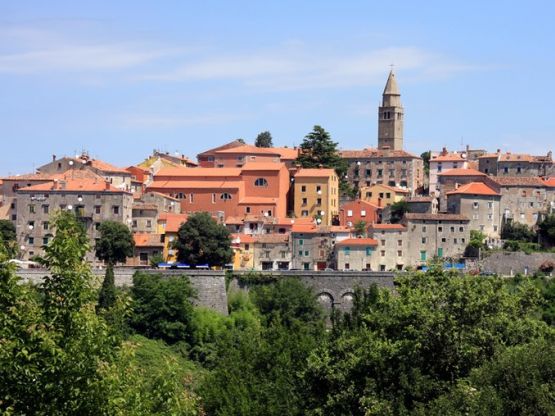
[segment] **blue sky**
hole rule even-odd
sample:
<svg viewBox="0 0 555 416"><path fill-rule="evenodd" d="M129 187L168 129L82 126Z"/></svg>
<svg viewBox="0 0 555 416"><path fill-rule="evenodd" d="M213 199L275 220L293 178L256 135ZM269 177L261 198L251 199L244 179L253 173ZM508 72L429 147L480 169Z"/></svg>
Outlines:
<svg viewBox="0 0 555 416"><path fill-rule="evenodd" d="M141 162L154 148L194 156L201 151L239 137L251 142L261 130L270 130L276 145L296 145L318 123L328 130L342 148L361 148L377 145L377 109L390 64L394 64L405 110L405 148L417 154L428 149L459 148L461 142L476 147L545 154L555 144L554 3L550 1L394 1L138 1L20 1L0 1L0 174L25 173L48 161L52 155L69 155L86 148L92 156L123 166Z"/></svg>

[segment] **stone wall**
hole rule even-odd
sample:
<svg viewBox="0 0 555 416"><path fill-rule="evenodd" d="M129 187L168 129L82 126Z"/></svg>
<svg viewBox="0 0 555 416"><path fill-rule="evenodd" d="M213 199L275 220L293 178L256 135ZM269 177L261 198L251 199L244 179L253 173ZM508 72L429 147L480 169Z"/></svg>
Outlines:
<svg viewBox="0 0 555 416"><path fill-rule="evenodd" d="M555 253L535 253L527 254L523 252L497 252L483 259L481 263L481 269L484 271L491 272L505 276L511 276L518 273L525 274L532 274L537 271L542 263L546 261L555 262Z"/></svg>
<svg viewBox="0 0 555 416"><path fill-rule="evenodd" d="M298 277L303 283L312 288L316 297L325 309L338 308L342 310L347 310L351 309L354 290L358 287L366 288L375 283L381 287L394 288L394 272L349 272L283 271L263 272L276 278L289 277ZM221 271L185 270L153 270L149 269L145 271L166 276L175 275L186 275L190 278L192 285L197 291L197 297L195 304L206 307L227 315L227 296L225 282L225 273ZM132 277L136 270L129 268L115 268L115 286L124 287L132 285ZM16 272L23 280L35 283L40 283L47 272L39 269L29 269ZM231 288L248 290L249 285L240 282L240 276L251 272L234 271L234 278L231 283ZM104 275L104 270L94 269L94 273L100 285Z"/></svg>

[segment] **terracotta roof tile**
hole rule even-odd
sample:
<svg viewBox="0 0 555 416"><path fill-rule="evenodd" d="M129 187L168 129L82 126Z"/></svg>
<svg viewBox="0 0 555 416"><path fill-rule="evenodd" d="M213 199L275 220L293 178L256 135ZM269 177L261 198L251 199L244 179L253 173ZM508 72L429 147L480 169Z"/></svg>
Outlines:
<svg viewBox="0 0 555 416"><path fill-rule="evenodd" d="M289 234L283 234L274 233L270 234L263 234L254 236L254 243L276 244L281 244L288 243L289 241Z"/></svg>
<svg viewBox="0 0 555 416"><path fill-rule="evenodd" d="M139 233L135 233L133 237L136 247L162 247L165 245L161 241L161 234Z"/></svg>
<svg viewBox="0 0 555 416"><path fill-rule="evenodd" d="M544 182L546 186L551 187L555 187L555 177L551 177L551 178L544 179Z"/></svg>
<svg viewBox="0 0 555 416"><path fill-rule="evenodd" d="M238 244L250 244L255 242L255 240L254 236L247 234L231 234L232 242L233 243L234 243L238 240L239 240Z"/></svg>
<svg viewBox="0 0 555 416"><path fill-rule="evenodd" d="M268 148L258 147L252 145L244 144L244 145L223 149L215 150L211 153L218 154L244 154L255 155L260 154L269 155L280 156L280 152L272 148Z"/></svg>
<svg viewBox="0 0 555 416"><path fill-rule="evenodd" d="M165 229L164 227L166 233L170 232L175 233L179 230L180 226L187 221L189 215L185 214L167 213L160 213L159 219L159 223L165 223Z"/></svg>
<svg viewBox="0 0 555 416"><path fill-rule="evenodd" d="M378 245L378 241L374 239L370 238L351 238L340 241L335 245L337 246L376 246Z"/></svg>
<svg viewBox="0 0 555 416"><path fill-rule="evenodd" d="M158 177L165 177L169 176L174 177L228 177L232 176L239 177L241 172L241 168L205 168L199 167L195 168L179 167L167 167L159 170L155 175L155 179Z"/></svg>
<svg viewBox="0 0 555 416"><path fill-rule="evenodd" d="M375 230L393 230L406 231L406 227L401 224L388 224L382 223L384 224L372 224L368 227Z"/></svg>
<svg viewBox="0 0 555 416"><path fill-rule="evenodd" d="M280 162L248 162L240 168L243 171L278 171L284 168L286 166Z"/></svg>
<svg viewBox="0 0 555 416"><path fill-rule="evenodd" d="M105 180L88 179L73 179L60 180L54 180L50 182L34 185L19 189L18 192L76 192L80 191L85 192L100 192L123 193L129 193L129 192L119 189L106 182Z"/></svg>
<svg viewBox="0 0 555 416"><path fill-rule="evenodd" d="M157 179L148 186L147 191L151 191L157 189L178 189L182 190L193 189L203 189L226 190L231 190L241 188L244 184L240 181L228 181L208 180L204 181L200 180L169 180Z"/></svg>
<svg viewBox="0 0 555 416"><path fill-rule="evenodd" d="M487 176L486 174L477 170L473 169L455 168L457 169L451 169L440 173L437 175L444 176Z"/></svg>
<svg viewBox="0 0 555 416"><path fill-rule="evenodd" d="M459 194L472 195L495 196L499 196L500 194L490 187L484 183L478 182L472 182L461 186L457 189L446 193L449 195L454 195Z"/></svg>
<svg viewBox="0 0 555 416"><path fill-rule="evenodd" d="M329 177L336 174L335 169L323 168L322 169L316 168L303 168L295 173L295 178L320 178Z"/></svg>
<svg viewBox="0 0 555 416"><path fill-rule="evenodd" d="M462 162L466 161L466 158L462 156L462 154L454 152L453 153L441 154L432 158L429 162Z"/></svg>
<svg viewBox="0 0 555 416"><path fill-rule="evenodd" d="M348 159L379 158L419 158L419 157L403 150L384 150L367 148L360 150L340 150L339 152L342 158Z"/></svg>

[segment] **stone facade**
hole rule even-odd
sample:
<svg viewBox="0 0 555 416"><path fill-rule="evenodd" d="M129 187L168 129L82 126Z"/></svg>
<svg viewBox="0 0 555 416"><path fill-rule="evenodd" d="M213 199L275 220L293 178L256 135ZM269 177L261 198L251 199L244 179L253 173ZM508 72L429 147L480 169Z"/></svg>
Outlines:
<svg viewBox="0 0 555 416"><path fill-rule="evenodd" d="M406 226L399 224L375 224L369 227L369 236L377 241L376 254L372 263L372 270L383 271L396 270L400 270L408 266L412 265L409 258L408 244L409 240Z"/></svg>
<svg viewBox="0 0 555 416"><path fill-rule="evenodd" d="M479 163L478 168L483 173L494 176L529 177L548 176L553 173L553 163L551 150L544 157L543 155L537 156L527 154L501 153L498 149L497 153L481 155L478 159Z"/></svg>
<svg viewBox="0 0 555 416"><path fill-rule="evenodd" d="M456 258L462 255L470 238L470 234L469 219L463 215L455 214L415 214L407 213L403 221L409 235L407 263L411 265L425 265L427 261L434 257Z"/></svg>
<svg viewBox="0 0 555 416"><path fill-rule="evenodd" d="M366 271L372 270L372 263L376 263L373 259L377 256L375 251L377 244L376 240L369 238L352 238L341 241L335 245L335 249L337 262L337 269L347 271L347 270Z"/></svg>
<svg viewBox="0 0 555 416"><path fill-rule="evenodd" d="M289 234L267 234L254 237L254 250L253 254L254 260L254 268L258 270L288 270L291 268L292 258L292 254L290 244L290 238Z"/></svg>
<svg viewBox="0 0 555 416"><path fill-rule="evenodd" d="M429 195L437 197L440 193L437 189L438 178L438 174L448 170L461 168L464 169L468 168L468 164L465 154L454 152L448 152L445 147L441 152L434 156L432 156L429 162Z"/></svg>

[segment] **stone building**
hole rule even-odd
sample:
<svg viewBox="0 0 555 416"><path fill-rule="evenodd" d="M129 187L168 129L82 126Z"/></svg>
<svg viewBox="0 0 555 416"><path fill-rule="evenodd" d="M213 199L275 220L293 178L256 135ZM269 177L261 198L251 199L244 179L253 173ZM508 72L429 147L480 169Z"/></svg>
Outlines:
<svg viewBox="0 0 555 416"><path fill-rule="evenodd" d="M406 198L405 200L407 203L408 208L408 212L413 213L430 213L434 214L438 212L438 199L430 196L418 196L416 197Z"/></svg>
<svg viewBox="0 0 555 416"><path fill-rule="evenodd" d="M412 195L423 186L424 180L423 163L421 158L403 150L403 134L404 112L400 99L400 93L393 72L390 72L382 97L382 102L378 112L378 149L366 148L362 150L340 150L341 157L347 161L348 165L347 180L354 188L358 189L363 186L370 186L376 184L383 184L395 187L407 188Z"/></svg>
<svg viewBox="0 0 555 416"><path fill-rule="evenodd" d="M496 186L492 179L488 177L485 173L472 169L457 168L444 171L438 174L438 181L436 191L439 195L439 211L446 212L447 210L447 194L452 191L456 190L460 186L475 182L480 182L485 183L495 188Z"/></svg>
<svg viewBox="0 0 555 416"><path fill-rule="evenodd" d="M512 221L521 223L532 227L536 225L542 213L546 213L550 211L553 194L548 186L538 177L507 177L500 176L493 178L501 195L501 213L503 221Z"/></svg>
<svg viewBox="0 0 555 416"><path fill-rule="evenodd" d="M300 270L323 270L327 268L335 268L335 263L334 248L335 244L343 240L351 237L351 232L348 227L334 226L318 226L314 224L309 225L301 224L295 224L291 233L292 268Z"/></svg>
<svg viewBox="0 0 555 416"><path fill-rule="evenodd" d="M479 164L478 169L483 173L494 176L508 176L513 177L518 176L527 177L548 176L554 173L554 167L551 150L545 156L541 155L535 155L513 153L507 152L502 154L499 149L496 153L485 154L478 158Z"/></svg>
<svg viewBox="0 0 555 416"><path fill-rule="evenodd" d="M472 182L447 193L447 204L449 212L463 215L469 219L469 225L471 230L477 230L483 233L487 236L489 244L496 245L500 237L501 227L501 194L486 184L478 182Z"/></svg>
<svg viewBox="0 0 555 416"><path fill-rule="evenodd" d="M151 267L151 261L156 257L162 255L164 247L163 237L159 234L147 233L135 233L133 236L135 245L133 257L127 259L126 265L136 267Z"/></svg>
<svg viewBox="0 0 555 416"><path fill-rule="evenodd" d="M262 234L254 237L253 249L254 269L259 270L287 270L291 269L292 255L290 244L290 234Z"/></svg>
<svg viewBox="0 0 555 416"><path fill-rule="evenodd" d="M376 254L371 265L373 270L383 271L394 270L401 270L407 266L410 266L408 252L408 237L407 228L401 224L374 224L369 227L369 236L377 241Z"/></svg>
<svg viewBox="0 0 555 416"><path fill-rule="evenodd" d="M294 212L296 217L301 218L313 218L321 222L322 225L331 225L333 220L337 217L339 209L339 180L334 169L321 169L301 169L297 171L294 177Z"/></svg>
<svg viewBox="0 0 555 416"><path fill-rule="evenodd" d="M53 154L52 161L38 168L38 172L49 175L61 174L70 171L88 170L101 177L115 187L127 191L131 190L132 174L127 170L97 159L91 158L85 151L82 154L75 157L63 157L58 159Z"/></svg>
<svg viewBox="0 0 555 416"><path fill-rule="evenodd" d="M42 247L47 244L53 236L52 223L52 215L61 210L72 210L84 225L89 239L94 243L95 239L99 237L97 229L102 221L118 221L131 227L133 198L131 193L115 187L100 177L74 179L71 174L67 174L63 179L56 179L50 182L21 188L16 191L16 208L15 220L18 242L20 246L23 259L28 260L32 257L43 253ZM92 251L87 255L88 260L95 262L94 252Z"/></svg>
<svg viewBox="0 0 555 416"><path fill-rule="evenodd" d="M374 258L376 258L376 252L377 241L371 238L349 238L337 243L335 247L337 262L337 270L348 270L363 271L372 270L372 263L375 263Z"/></svg>
<svg viewBox="0 0 555 416"><path fill-rule="evenodd" d="M340 151L340 156L348 162L348 169L346 178L350 185L357 189L366 186L371 186L377 184L384 184L390 186L404 188L408 189L411 195L414 195L416 191L422 187L424 182L423 163L421 158L403 150L388 150L364 149L362 150L344 150Z"/></svg>
<svg viewBox="0 0 555 416"><path fill-rule="evenodd" d="M409 240L408 243L407 264L415 266L425 265L427 261L436 256L440 258L456 258L463 255L470 238L470 230L468 217L458 214L449 214L445 213L433 214L426 214L406 213L402 224L406 226Z"/></svg>
<svg viewBox="0 0 555 416"><path fill-rule="evenodd" d="M464 169L468 168L468 162L465 154L454 152L448 152L446 148L442 148L444 149L437 155L431 157L429 163L429 195L437 197L439 196L439 192L437 190L438 174L453 169Z"/></svg>

